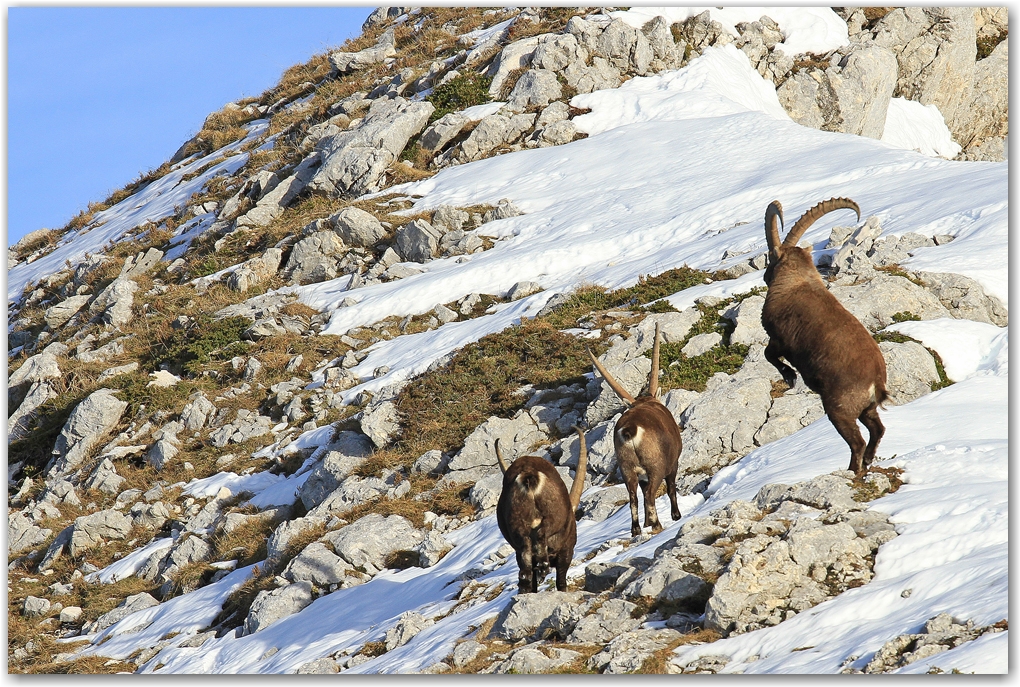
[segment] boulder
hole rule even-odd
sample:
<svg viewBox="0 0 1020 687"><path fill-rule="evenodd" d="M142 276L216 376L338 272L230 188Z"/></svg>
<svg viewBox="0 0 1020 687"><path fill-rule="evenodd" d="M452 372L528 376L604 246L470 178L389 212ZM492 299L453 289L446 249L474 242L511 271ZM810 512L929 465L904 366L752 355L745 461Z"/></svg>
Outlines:
<svg viewBox="0 0 1020 687"><path fill-rule="evenodd" d="M709 350L722 343L722 335L717 332L710 332L693 336L682 349L682 353L689 358L693 358L708 352Z"/></svg>
<svg viewBox="0 0 1020 687"><path fill-rule="evenodd" d="M629 495L624 485L615 485L583 496L578 507L582 514L581 519L599 522L611 516L621 507L629 502ZM588 591L598 591L590 589Z"/></svg>
<svg viewBox="0 0 1020 687"><path fill-rule="evenodd" d="M49 328L53 330L61 326L88 304L92 297L91 295L80 295L78 296L72 296L48 308L44 314L44 320Z"/></svg>
<svg viewBox="0 0 1020 687"><path fill-rule="evenodd" d="M280 248L273 247L266 250L264 254L248 260L230 274L227 280L228 287L234 290L243 292L266 281L275 275L280 265L282 258L282 252Z"/></svg>
<svg viewBox="0 0 1020 687"><path fill-rule="evenodd" d="M419 556L419 566L423 568L431 567L435 565L453 548L443 535L435 530L430 530L425 535L421 543L418 548Z"/></svg>
<svg viewBox="0 0 1020 687"><path fill-rule="evenodd" d="M973 89L976 53L976 38L972 7L909 7L895 9L880 20L874 28L874 44L892 49L898 62L898 75L895 96L917 101L925 105L935 105L942 114L950 131L958 139L966 136L966 127L969 118L967 110Z"/></svg>
<svg viewBox="0 0 1020 687"><path fill-rule="evenodd" d="M396 41L393 27L384 31L374 46L352 53L339 51L330 53L329 60L332 66L343 75L383 61L388 58L396 55ZM397 8L378 8L382 9L399 9Z"/></svg>
<svg viewBox="0 0 1020 687"><path fill-rule="evenodd" d="M757 343L765 345L770 340L761 323L761 315L765 300L763 296L755 295L748 297L724 312L723 316L735 323L735 328L730 337L730 343L748 345Z"/></svg>
<svg viewBox="0 0 1020 687"><path fill-rule="evenodd" d="M411 102L399 97L375 100L361 123L356 129L341 132L319 141L323 162L309 183L310 189L332 196L358 196L375 189L384 172L398 157L411 137L421 132L435 108L430 102Z"/></svg>
<svg viewBox="0 0 1020 687"><path fill-rule="evenodd" d="M1008 326L1008 309L999 299L986 293L979 283L969 277L954 273L939 273L922 271L916 274L927 290L934 294L951 315L958 319L966 319L989 323L1001 327Z"/></svg>
<svg viewBox="0 0 1020 687"><path fill-rule="evenodd" d="M571 614L585 597L583 592L574 592L546 591L537 593L520 594L512 598L499 614L488 636L513 642L523 639L543 639L548 634L554 634L551 625L555 614ZM562 637L568 636L579 618L575 618Z"/></svg>
<svg viewBox="0 0 1020 687"><path fill-rule="evenodd" d="M414 528L408 520L398 515L384 516L377 514L369 514L352 523L326 535L323 539L331 544L336 554L360 571L373 574L386 567L386 559L390 554L398 551L415 549L423 539L423 533Z"/></svg>
<svg viewBox="0 0 1020 687"><path fill-rule="evenodd" d="M395 237L396 248L405 260L422 263L431 260L437 253L442 232L434 227L423 219L417 219L397 230Z"/></svg>
<svg viewBox="0 0 1020 687"><path fill-rule="evenodd" d="M1008 37L1000 42L988 57L975 63L974 82L971 101L966 110L968 114L968 122L957 140L968 152L984 143L1001 140L1008 134ZM983 159L1000 160L1004 158L991 156Z"/></svg>
<svg viewBox="0 0 1020 687"><path fill-rule="evenodd" d="M348 511L375 499L388 494L394 486L391 482L375 477L364 477L350 476L343 480L342 484L332 492L308 513L317 517L337 516L341 517Z"/></svg>
<svg viewBox="0 0 1020 687"><path fill-rule="evenodd" d="M901 343L883 342L878 344L886 363L887 378L886 387L889 394L889 404L894 405L902 405L931 392L933 383L939 382L940 378L932 355L921 344L911 341Z"/></svg>
<svg viewBox="0 0 1020 687"><path fill-rule="evenodd" d="M114 496L120 493L120 486L124 482L124 478L118 475L113 464L108 458L104 458L93 470L82 484L85 489L94 489Z"/></svg>
<svg viewBox="0 0 1020 687"><path fill-rule="evenodd" d="M443 150L453 139L457 137L466 126L472 122L470 118L460 113L449 113L438 119L425 130L419 140L422 147L425 151L435 154Z"/></svg>
<svg viewBox="0 0 1020 687"><path fill-rule="evenodd" d="M682 636L680 632L667 628L659 629L638 629L618 635L600 652L594 655L588 660L587 665L592 670L606 674L634 673L640 671L646 660L669 646Z"/></svg>
<svg viewBox="0 0 1020 687"><path fill-rule="evenodd" d="M285 272L295 284L315 283L337 277L339 260L346 254L347 248L334 231L321 231L297 241L284 268Z"/></svg>
<svg viewBox="0 0 1020 687"><path fill-rule="evenodd" d="M495 664L485 671L497 674L543 674L554 673L571 665L583 658L581 653L564 648L550 647L525 646L513 650L506 659Z"/></svg>
<svg viewBox="0 0 1020 687"><path fill-rule="evenodd" d="M26 617L31 618L46 615L50 610L51 604L48 599L31 596L27 596L22 603L22 615Z"/></svg>
<svg viewBox="0 0 1020 687"><path fill-rule="evenodd" d="M637 29L632 27L621 19L614 19L595 40L595 49L598 53L606 58L611 65L622 72L633 72L639 75L645 75L654 54L646 36Z"/></svg>
<svg viewBox="0 0 1020 687"><path fill-rule="evenodd" d="M253 602L243 625L243 635L249 635L269 626L274 622L298 612L307 606L312 602L312 583L305 581L299 581L277 589L260 591Z"/></svg>
<svg viewBox="0 0 1020 687"><path fill-rule="evenodd" d="M476 428L465 440L464 447L449 461L448 470L462 470L484 466L496 466L495 441L498 437L505 458L510 461L528 452L534 445L547 439L530 414L524 410L520 410L510 419L491 417Z"/></svg>
<svg viewBox="0 0 1020 687"><path fill-rule="evenodd" d="M310 509L323 502L363 461L372 452L372 445L366 436L358 433L344 431L336 443L337 449L328 451L320 463L312 470L299 491L299 497L306 508Z"/></svg>
<svg viewBox="0 0 1020 687"><path fill-rule="evenodd" d="M469 161L480 159L499 146L507 142L511 133L510 122L511 118L503 114L497 113L484 117L460 145L460 155L464 160Z"/></svg>
<svg viewBox="0 0 1020 687"><path fill-rule="evenodd" d="M345 244L352 246L370 248L385 238L387 231L375 216L354 206L348 207L329 217L329 221L333 223L335 230Z"/></svg>
<svg viewBox="0 0 1020 687"><path fill-rule="evenodd" d="M559 99L562 94L562 88L557 78L556 73L548 69L529 69L519 78L509 96L510 107L519 110L534 106L546 106L552 101Z"/></svg>
<svg viewBox="0 0 1020 687"><path fill-rule="evenodd" d="M610 598L594 613L580 619L566 641L571 643L605 645L618 636L636 629L640 626L642 621L638 618L633 617L638 607L634 603L618 598Z"/></svg>
<svg viewBox="0 0 1020 687"><path fill-rule="evenodd" d="M768 412L768 419L754 435L754 443L761 446L794 433L807 426L824 415L820 397L816 394L807 392L805 393L788 393L773 400L772 405Z"/></svg>
<svg viewBox="0 0 1020 687"><path fill-rule="evenodd" d="M39 527L32 522L24 513L16 511L8 514L8 546L9 556L13 557L13 555L32 548L41 544L52 534L52 530Z"/></svg>
<svg viewBox="0 0 1020 687"><path fill-rule="evenodd" d="M651 598L661 602L670 602L696 607L705 602L711 594L711 587L700 577L686 571L680 561L671 557L663 557L658 559L644 572L624 589L623 594L629 598Z"/></svg>
<svg viewBox="0 0 1020 687"><path fill-rule="evenodd" d="M66 474L77 468L106 435L116 427L129 404L117 398L112 389L102 388L92 393L73 410L57 438L54 447L54 457L48 467L54 475Z"/></svg>
<svg viewBox="0 0 1020 687"><path fill-rule="evenodd" d="M388 652L405 644L414 638L419 633L435 624L435 620L423 617L420 613L413 611L408 611L401 614L399 620L385 633L385 647Z"/></svg>
<svg viewBox="0 0 1020 687"><path fill-rule="evenodd" d="M880 139L883 133L890 100L896 85L897 67L895 54L886 47L872 45L855 50L841 60L839 65L823 69L800 70L787 79L776 91L780 102L794 120L803 125L823 130L855 134Z"/></svg>
<svg viewBox="0 0 1020 687"><path fill-rule="evenodd" d="M127 276L119 276L94 298L88 309L94 314L101 314L103 322L113 327L118 328L127 324L133 318L133 295L139 286Z"/></svg>
<svg viewBox="0 0 1020 687"><path fill-rule="evenodd" d="M482 219L483 223L487 223L498 220L510 218L524 214L510 199L502 199L497 202L497 207L484 213Z"/></svg>
<svg viewBox="0 0 1020 687"><path fill-rule="evenodd" d="M329 657L324 657L319 659L305 663L298 667L296 674L334 674L339 672L339 668L335 660ZM377 8L380 9L387 9L385 8Z"/></svg>
<svg viewBox="0 0 1020 687"><path fill-rule="evenodd" d="M213 403L206 398L202 392L198 391L189 396L189 401L184 407L180 416L180 421L188 431L195 432L206 426L213 418L217 409Z"/></svg>
<svg viewBox="0 0 1020 687"><path fill-rule="evenodd" d="M829 291L871 332L877 331L894 322L893 315L905 312L919 317L923 320L935 319L951 316L949 312L939 301L937 297L924 288L903 277L890 275L881 275L864 284L833 286Z"/></svg>
<svg viewBox="0 0 1020 687"><path fill-rule="evenodd" d="M8 442L16 440L25 436L37 415L37 411L44 403L57 397L57 393L48 382L42 381L33 383L24 398L13 413L8 417Z"/></svg>
<svg viewBox="0 0 1020 687"><path fill-rule="evenodd" d="M254 207L235 220L237 227L253 226L258 227L266 226L282 215L286 207L308 186L321 162L320 153L314 152L305 158L294 168L294 172L279 183L262 197L258 201Z"/></svg>
<svg viewBox="0 0 1020 687"><path fill-rule="evenodd" d="M607 364L607 360L613 353L612 349L600 357L600 361L616 381L632 396L637 397L646 386L651 369L651 359L642 356L614 364ZM590 426L599 423L625 410L627 406L598 373L588 386L596 397L588 406L585 412L585 420Z"/></svg>
<svg viewBox="0 0 1020 687"><path fill-rule="evenodd" d="M322 527L325 523L325 518L312 515L286 520L279 524L270 536L267 542L267 559L279 559L287 553L291 540L300 535L307 530Z"/></svg>
<svg viewBox="0 0 1020 687"><path fill-rule="evenodd" d="M392 401L382 401L384 402L371 404L363 411L360 423L362 431L368 436L377 448L382 448L389 444L400 429L399 419L396 406Z"/></svg>
<svg viewBox="0 0 1020 687"><path fill-rule="evenodd" d="M129 596L114 609L102 615L94 621L86 624L82 629L82 635L93 634L102 630L139 611L159 605L158 601L148 593L143 592L138 594Z"/></svg>
<svg viewBox="0 0 1020 687"><path fill-rule="evenodd" d="M325 588L329 585L342 583L347 575L348 571L353 571L352 567L345 561L320 542L312 542L302 552L292 559L281 575L292 582L307 581L315 587Z"/></svg>
<svg viewBox="0 0 1020 687"><path fill-rule="evenodd" d="M578 132L577 128L573 122L569 120L565 120L553 123L541 129L537 134L537 139L539 147L562 145L573 141Z"/></svg>

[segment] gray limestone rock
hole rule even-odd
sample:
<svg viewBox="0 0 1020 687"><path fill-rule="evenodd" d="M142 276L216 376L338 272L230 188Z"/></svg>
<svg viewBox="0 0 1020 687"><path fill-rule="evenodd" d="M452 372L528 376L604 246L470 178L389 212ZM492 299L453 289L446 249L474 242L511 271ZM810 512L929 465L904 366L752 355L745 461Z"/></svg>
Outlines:
<svg viewBox="0 0 1020 687"><path fill-rule="evenodd" d="M286 553L291 540L306 530L322 526L327 522L325 518L312 515L282 521L274 530L267 543L267 558L274 559L279 559Z"/></svg>
<svg viewBox="0 0 1020 687"><path fill-rule="evenodd" d="M282 573L283 577L293 582L308 581L315 587L324 588L329 585L342 583L346 577L348 572L354 570L349 564L331 551L322 542L313 542L294 558L290 562Z"/></svg>
<svg viewBox="0 0 1020 687"><path fill-rule="evenodd" d="M434 227L423 219L417 219L397 230L395 240L396 247L400 254L405 260L422 263L431 260L437 253L442 232Z"/></svg>
<svg viewBox="0 0 1020 687"><path fill-rule="evenodd" d="M387 231L374 215L355 207L348 207L329 217L336 231L345 244L358 247L370 248L386 237Z"/></svg>
<svg viewBox="0 0 1020 687"><path fill-rule="evenodd" d="M129 596L116 608L101 616L94 621L85 625L82 630L83 635L92 634L107 628L134 613L160 604L159 602L148 593L143 592L138 594Z"/></svg>
<svg viewBox="0 0 1020 687"><path fill-rule="evenodd" d="M823 130L857 134L878 139L883 135L888 106L896 84L897 72L896 55L886 47L872 45L854 50L844 57L838 65L824 69L801 70L785 81L777 91L780 102L794 120L803 125Z"/></svg>
<svg viewBox="0 0 1020 687"><path fill-rule="evenodd" d="M107 434L116 427L129 404L117 398L112 389L102 388L92 393L73 410L56 440L54 447L54 457L48 467L53 475L66 474L74 470L82 462Z"/></svg>
<svg viewBox="0 0 1020 687"><path fill-rule="evenodd" d="M52 534L52 530L39 527L32 522L24 513L15 511L8 514L8 550L10 556L32 548L44 542Z"/></svg>
<svg viewBox="0 0 1020 687"><path fill-rule="evenodd" d="M300 581L272 590L262 590L256 597L247 616L244 621L243 630L244 635L252 634L269 626L274 622L298 612L307 606L312 602L312 583L305 581Z"/></svg>
<svg viewBox="0 0 1020 687"><path fill-rule="evenodd" d="M952 315L939 301L937 297L924 288L903 277L890 275L880 275L865 284L834 286L829 291L870 331L877 331L894 322L893 315L905 312L918 316L923 320L936 319Z"/></svg>
<svg viewBox="0 0 1020 687"><path fill-rule="evenodd" d="M614 485L590 494L583 495L578 508L582 513L581 520L591 520L597 522L604 520L612 515L621 507L629 502L629 495L624 485Z"/></svg>
<svg viewBox="0 0 1020 687"><path fill-rule="evenodd" d="M449 113L438 119L423 132L420 141L422 148L431 153L437 153L444 149L472 120L468 117L460 113Z"/></svg>
<svg viewBox="0 0 1020 687"><path fill-rule="evenodd" d="M755 295L746 298L726 311L723 316L735 323L735 328L730 337L730 343L748 345L758 343L763 345L768 343L769 338L761 323L761 315L765 300L763 296Z"/></svg>
<svg viewBox="0 0 1020 687"><path fill-rule="evenodd" d="M48 308L44 314L44 320L51 330L56 329L64 324L69 320L78 312L88 304L92 297L91 295L80 295L78 296L72 296Z"/></svg>
<svg viewBox="0 0 1020 687"><path fill-rule="evenodd" d="M337 276L339 260L346 254L347 248L334 231L321 231L300 240L294 247L284 269L294 283L300 284L313 283L331 279Z"/></svg>
<svg viewBox="0 0 1020 687"><path fill-rule="evenodd" d="M909 341L904 343L886 342L879 343L879 347L886 362L887 380L886 387L889 394L889 404L894 405L902 405L931 392L931 385L940 380L933 356L923 346L915 342Z"/></svg>
<svg viewBox="0 0 1020 687"><path fill-rule="evenodd" d="M483 466L497 466L494 446L496 438L500 439L501 450L507 460L511 461L526 453L537 443L547 440L547 436L540 430L531 415L522 409L510 419L491 417L476 428L466 439L463 447L450 461L447 470L461 470Z"/></svg>
<svg viewBox="0 0 1020 687"><path fill-rule="evenodd" d="M323 162L308 184L312 190L332 196L357 196L376 188L384 172L398 157L411 137L421 132L435 108L430 102L411 102L398 97L391 99L378 99L374 101L365 117L356 129L341 132L319 141Z"/></svg>
<svg viewBox="0 0 1020 687"><path fill-rule="evenodd" d="M491 669L491 673L502 674L547 674L570 665L582 658L583 654L568 649L553 647L541 647L529 645L513 650L508 658L493 665Z"/></svg>
<svg viewBox="0 0 1020 687"><path fill-rule="evenodd" d="M298 667L296 674L311 674L315 675L322 674L334 674L339 672L339 668L335 660L329 657L325 657L305 663Z"/></svg>
<svg viewBox="0 0 1020 687"><path fill-rule="evenodd" d="M22 615L26 617L31 618L46 615L50 610L51 604L48 599L31 596L27 596L22 603Z"/></svg>
<svg viewBox="0 0 1020 687"><path fill-rule="evenodd" d="M202 392L198 391L189 396L189 401L184 407L181 413L180 420L188 431L193 432L200 430L213 419L216 411L215 405L205 397Z"/></svg>
<svg viewBox="0 0 1020 687"><path fill-rule="evenodd" d="M321 160L319 153L314 152L301 161L294 169L293 173L278 184L270 191L260 198L255 206L236 220L237 227L253 226L257 227L266 226L283 214L284 210L309 184L319 167Z"/></svg>
<svg viewBox="0 0 1020 687"><path fill-rule="evenodd" d="M86 489L94 489L110 495L115 495L119 493L121 484L124 482L124 478L118 475L113 464L108 458L104 458L93 470L81 485Z"/></svg>
<svg viewBox="0 0 1020 687"><path fill-rule="evenodd" d="M118 328L127 324L132 319L133 295L139 286L127 276L119 276L94 298L89 307L91 313L101 315L103 321L113 327Z"/></svg>
<svg viewBox="0 0 1020 687"><path fill-rule="evenodd" d="M582 601L585 595L581 592L546 591L537 593L521 594L514 597L501 611L490 633L490 637L513 641L529 638L540 639L544 638L544 633L539 633L548 627L548 622L560 608L568 612Z"/></svg>
<svg viewBox="0 0 1020 687"><path fill-rule="evenodd" d="M641 620L632 616L637 609L637 605L619 598L610 598L595 612L580 619L571 634L567 637L567 641L572 643L605 645L618 636L636 629L641 625Z"/></svg>
<svg viewBox="0 0 1020 687"><path fill-rule="evenodd" d="M333 67L342 74L346 74L376 64L396 55L396 41L393 27L384 32L374 46L352 53L339 51L330 53L329 60Z"/></svg>
<svg viewBox="0 0 1020 687"><path fill-rule="evenodd" d="M562 88L554 72L548 69L530 69L520 76L509 96L509 104L516 109L522 109L533 106L546 106L552 101L560 99L562 92Z"/></svg>
<svg viewBox="0 0 1020 687"><path fill-rule="evenodd" d="M243 263L238 269L231 273L227 280L228 287L234 290L243 292L264 282L274 276L279 268L282 258L282 252L280 248L273 247L266 250L264 254L250 259Z"/></svg>
<svg viewBox="0 0 1020 687"><path fill-rule="evenodd" d="M430 530L425 535L421 543L418 548L419 554L419 566L423 568L432 567L441 560L443 556L453 548L443 535L435 530Z"/></svg>
<svg viewBox="0 0 1020 687"><path fill-rule="evenodd" d="M692 337L682 349L682 353L689 358L697 357L707 352L722 342L722 335L717 332L709 332Z"/></svg>
<svg viewBox="0 0 1020 687"><path fill-rule="evenodd" d="M1000 327L1008 326L1008 309L999 299L986 293L979 283L969 277L954 273L939 273L922 271L917 275L926 288L935 295L952 316L958 319L968 319L993 324Z"/></svg>
<svg viewBox="0 0 1020 687"><path fill-rule="evenodd" d="M768 419L754 435L754 441L757 445L761 446L794 433L810 424L824 415L820 397L812 393L789 393L774 399L768 414Z"/></svg>
<svg viewBox="0 0 1020 687"><path fill-rule="evenodd" d="M26 434L34 419L37 415L37 410L47 401L57 397L57 393L48 382L43 381L33 383L24 398L13 413L8 417L8 442L21 438Z"/></svg>
<svg viewBox="0 0 1020 687"><path fill-rule="evenodd" d="M352 523L326 535L323 539L332 545L336 554L360 571L373 574L386 567L386 558L396 551L416 549L423 539L423 533L413 527L408 520L398 515L384 516L377 514L369 514Z"/></svg>
<svg viewBox="0 0 1020 687"><path fill-rule="evenodd" d="M591 657L586 664L590 669L607 674L635 673L641 669L645 661L657 652L664 649L681 636L678 631L667 628L659 629L637 629L617 636L600 652Z"/></svg>
<svg viewBox="0 0 1020 687"><path fill-rule="evenodd" d="M363 412L360 424L362 430L371 440L377 448L382 448L389 444L400 429L398 414L395 404L390 400L369 405Z"/></svg>
<svg viewBox="0 0 1020 687"><path fill-rule="evenodd" d="M480 159L499 146L507 142L510 135L510 117L499 113L484 117L460 145L460 155L464 160L469 161Z"/></svg>
<svg viewBox="0 0 1020 687"><path fill-rule="evenodd" d="M510 199L503 199L498 201L496 208L485 212L482 217L483 223L488 223L494 221L518 216L524 214Z"/></svg>
<svg viewBox="0 0 1020 687"><path fill-rule="evenodd" d="M435 620L423 616L413 610L402 613L397 623L387 630L385 637L385 647L388 652L409 642L420 632L435 624Z"/></svg>

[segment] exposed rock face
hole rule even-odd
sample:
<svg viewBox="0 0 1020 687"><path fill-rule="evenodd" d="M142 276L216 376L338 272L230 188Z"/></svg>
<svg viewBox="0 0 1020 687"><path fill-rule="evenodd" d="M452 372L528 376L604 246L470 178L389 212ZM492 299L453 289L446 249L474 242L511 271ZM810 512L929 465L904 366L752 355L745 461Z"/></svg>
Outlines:
<svg viewBox="0 0 1020 687"><path fill-rule="evenodd" d="M321 158L318 153L312 153L298 164L291 175L285 178L259 199L255 206L249 210L235 221L238 227L252 226L257 227L266 226L283 214L284 210L308 185L320 164Z"/></svg>
<svg viewBox="0 0 1020 687"><path fill-rule="evenodd" d="M127 276L119 276L101 292L96 297L89 306L90 312L101 316L103 322L118 329L132 320L133 294L138 288L137 284Z"/></svg>
<svg viewBox="0 0 1020 687"><path fill-rule="evenodd" d="M353 53L338 51L330 54L329 59L334 68L342 73L348 73L383 61L387 58L396 55L394 29L390 28L381 35L379 41L372 47ZM379 8L383 9L400 9L398 8Z"/></svg>
<svg viewBox="0 0 1020 687"><path fill-rule="evenodd" d="M659 629L638 629L617 636L600 652L591 657L586 664L590 669L607 674L624 674L638 672L647 660L657 652L667 648L670 644L681 637L681 633L668 627Z"/></svg>
<svg viewBox="0 0 1020 687"><path fill-rule="evenodd" d="M293 582L306 581L317 587L325 587L329 585L342 583L353 568L348 563L328 549L322 542L314 542L308 546L288 564L282 575Z"/></svg>
<svg viewBox="0 0 1020 687"><path fill-rule="evenodd" d="M23 512L13 512L8 515L8 546L9 556L32 548L44 542L52 532L52 530L38 527Z"/></svg>
<svg viewBox="0 0 1020 687"><path fill-rule="evenodd" d="M92 297L88 295L82 295L78 296L73 296L64 300L57 304L50 307L45 311L44 318L47 325L52 329L56 329L68 321L90 301Z"/></svg>
<svg viewBox="0 0 1020 687"><path fill-rule="evenodd" d="M297 242L293 249L284 270L296 284L314 283L334 278L338 275L338 262L348 249L334 231L320 231Z"/></svg>
<svg viewBox="0 0 1020 687"><path fill-rule="evenodd" d="M280 619L296 613L312 602L312 583L305 581L301 581L273 590L264 590L260 592L253 602L248 615L245 619L243 629L244 634L252 634L270 625Z"/></svg>
<svg viewBox="0 0 1020 687"><path fill-rule="evenodd" d="M345 244L357 247L372 247L386 236L387 231L375 216L356 207L348 207L331 216L329 220L333 223L335 230Z"/></svg>
<svg viewBox="0 0 1020 687"><path fill-rule="evenodd" d="M243 292L267 280L277 273L282 259L282 250L274 247L266 250L264 254L251 259L247 261L230 275L227 281L228 286L232 289Z"/></svg>
<svg viewBox="0 0 1020 687"><path fill-rule="evenodd" d="M432 618L426 619L419 613L412 611L402 613L397 623L386 632L385 639L385 645L388 652L405 644L422 631L435 624Z"/></svg>
<svg viewBox="0 0 1020 687"><path fill-rule="evenodd" d="M923 320L936 319L950 316L949 312L932 293L903 277L887 275L881 275L862 285L835 285L829 290L850 313L856 317L869 331L877 331L894 322L893 315L905 312L918 316Z"/></svg>
<svg viewBox="0 0 1020 687"><path fill-rule="evenodd" d="M512 419L492 417L477 427L467 438L462 449L449 461L448 470L463 470L483 466L496 466L497 462L494 448L496 438L500 440L501 448L507 460L511 461L524 454L537 442L542 441L546 436L538 427L531 415L521 409Z"/></svg>
<svg viewBox="0 0 1020 687"><path fill-rule="evenodd" d="M136 612L148 608L159 605L159 602L148 593L143 592L128 597L116 608L101 616L96 620L83 626L83 634L91 634L107 628Z"/></svg>
<svg viewBox="0 0 1020 687"><path fill-rule="evenodd" d="M931 385L940 381L934 359L924 347L917 343L908 341L903 343L883 342L878 345L886 361L887 373L887 389L889 393L889 402L893 405L902 405L931 392Z"/></svg>
<svg viewBox="0 0 1020 687"><path fill-rule="evenodd" d="M371 405L363 412L361 423L362 431L369 437L377 448L382 448L388 444L400 429L397 411L395 404L389 400L384 402Z"/></svg>
<svg viewBox="0 0 1020 687"><path fill-rule="evenodd" d="M889 102L896 84L897 68L895 53L885 47L871 46L850 52L838 65L826 69L802 70L787 79L777 91L781 103L793 119L803 125L824 130L856 134L878 139L882 138Z"/></svg>
<svg viewBox="0 0 1020 687"><path fill-rule="evenodd" d="M955 139L963 137L968 118L967 106L971 97L975 69L976 39L972 7L927 8L909 7L895 9L880 20L874 30L874 41L876 45L892 49L896 54L898 65L897 87L894 95L938 107Z"/></svg>
<svg viewBox="0 0 1020 687"><path fill-rule="evenodd" d="M104 388L93 392L73 410L56 441L54 448L54 457L49 467L54 474L65 474L75 469L108 432L116 426L129 404L117 398L113 390Z"/></svg>
<svg viewBox="0 0 1020 687"><path fill-rule="evenodd" d="M368 113L356 129L340 132L319 142L323 162L309 183L310 189L332 196L357 196L375 189L384 172L398 157L411 137L421 132L435 108L429 102L412 102L399 97L392 99L378 99L373 101Z"/></svg>
<svg viewBox="0 0 1020 687"><path fill-rule="evenodd" d="M947 309L952 316L958 319L968 319L1003 327L1008 325L1008 310L997 297L988 295L977 281L963 275L952 273L922 272L917 275L928 290L932 292Z"/></svg>
<svg viewBox="0 0 1020 687"><path fill-rule="evenodd" d="M423 538L422 533L414 528L409 521L398 515L384 516L376 514L370 514L324 537L332 546L337 555L345 560L352 566L369 574L373 574L386 567L386 557L397 551L415 549Z"/></svg>
<svg viewBox="0 0 1020 687"><path fill-rule="evenodd" d="M969 120L963 132L959 134L958 142L969 152L987 145L991 148L997 143L1001 147L1008 132L1008 37L997 45L990 56L975 63L973 94L968 108ZM968 159L1004 160L1001 155L993 155L969 157Z"/></svg>
<svg viewBox="0 0 1020 687"><path fill-rule="evenodd" d="M995 633L1005 631L1003 627L997 625L982 627L977 627L973 621L959 622L948 613L942 613L926 621L921 633L906 634L900 635L885 643L874 655L862 671L869 674L890 672L919 660L925 659L969 642L986 633ZM842 672L862 672L859 670L847 669Z"/></svg>
<svg viewBox="0 0 1020 687"><path fill-rule="evenodd" d="M563 632L560 636L566 637L571 631L579 616L578 604L586 595L581 592L569 592L548 591L532 594L524 594L515 596L500 613L490 633L491 637L514 641L527 638L540 639ZM563 623L564 616L573 617L573 622L567 622L569 629Z"/></svg>

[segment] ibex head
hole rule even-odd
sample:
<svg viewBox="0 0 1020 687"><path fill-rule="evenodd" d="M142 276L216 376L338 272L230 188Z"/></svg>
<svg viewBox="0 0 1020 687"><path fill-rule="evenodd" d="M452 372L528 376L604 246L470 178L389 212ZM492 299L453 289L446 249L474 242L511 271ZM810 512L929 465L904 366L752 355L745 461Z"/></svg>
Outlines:
<svg viewBox="0 0 1020 687"><path fill-rule="evenodd" d="M816 273L811 249L801 248L796 245L808 228L822 216L832 211L843 208L854 210L859 221L860 217L860 207L852 200L847 198L831 198L816 205L803 214L794 225L784 240L780 243L780 229L783 224L782 204L777 200L769 204L765 216L766 237L769 251L767 265L763 279L767 285L771 284L780 265L804 273Z"/></svg>

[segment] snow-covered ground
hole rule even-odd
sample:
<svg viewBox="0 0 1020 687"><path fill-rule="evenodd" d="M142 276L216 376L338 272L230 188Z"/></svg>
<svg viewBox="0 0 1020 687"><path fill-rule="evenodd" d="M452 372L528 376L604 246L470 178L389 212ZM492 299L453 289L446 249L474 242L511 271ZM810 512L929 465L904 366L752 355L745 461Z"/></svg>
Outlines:
<svg viewBox="0 0 1020 687"><path fill-rule="evenodd" d="M714 270L725 252L751 254L765 250L762 213L772 199L782 200L789 220L824 198L848 195L860 204L864 218L877 215L886 233L952 234L955 242L918 251L905 267L966 274L1008 302L1007 164L946 161L862 137L812 130L791 121L742 53L728 46L710 49L684 70L634 79L618 89L577 96L572 103L592 111L574 121L590 137L563 146L517 152L453 168L397 190L416 198L414 212L447 204L464 206L510 198L526 214L485 225L482 231L499 241L484 254L429 262L420 275L348 292L346 278L293 289L306 304L333 313L325 332L336 334L394 315L418 314L473 292L504 293L520 280L537 281L547 290L481 317L377 344L355 371L372 391L419 373L439 357L534 313L554 294L588 282L615 288L683 264ZM905 485L871 505L891 516L899 536L879 549L874 580L773 627L677 651L680 662L705 654L728 656L728 672L838 672L847 665L860 668L883 643L942 612L983 625L1008 617L1008 331L954 319L895 325L938 352L954 385L882 413L887 432L880 448L879 465L903 467ZM86 652L122 659L174 632L182 633L142 668L162 672L292 672L303 663L383 637L404 611L415 610L438 621L408 643L349 671L394 673L420 670L450 654L455 642L500 610L516 590L516 562L487 567L483 563L503 542L492 516L450 533L454 549L433 568L384 571L367 583L320 597L303 610L247 637L228 635L189 649L175 646L215 618L225 597L251 574L250 567L237 570L215 584L139 612L94 635ZM715 475L706 494L682 499L684 518L703 515L734 499L750 499L765 483L792 483L846 467L847 447L824 417L793 435L759 448ZM1008 631L912 664L901 672L924 672L930 665L969 672L1006 672ZM291 499L306 472L289 478L225 473L187 486L192 495L214 494L222 486L253 491L262 506ZM729 23L773 16L793 40L840 41L824 10L780 13L758 8L714 17ZM609 539L629 537L630 514L625 507L602 523L580 522L575 557L580 558ZM463 573L475 570L478 583L506 583L498 597L451 615ZM750 289L761 284L758 272L732 283L705 285L668 298L680 308L698 294ZM676 534L682 519L641 545L601 553L599 561L647 555ZM804 237L820 248L833 225L851 221L843 212L818 223ZM98 574L103 581L116 579L139 562L134 553ZM660 11L637 8L620 15L641 23ZM109 232L91 250L116 237L111 219L96 231ZM385 376L371 377L382 363L391 368ZM23 286L31 277L28 267L17 276ZM21 292L11 279L8 298ZM347 296L359 302L339 308ZM584 576L581 564L569 576Z"/></svg>

